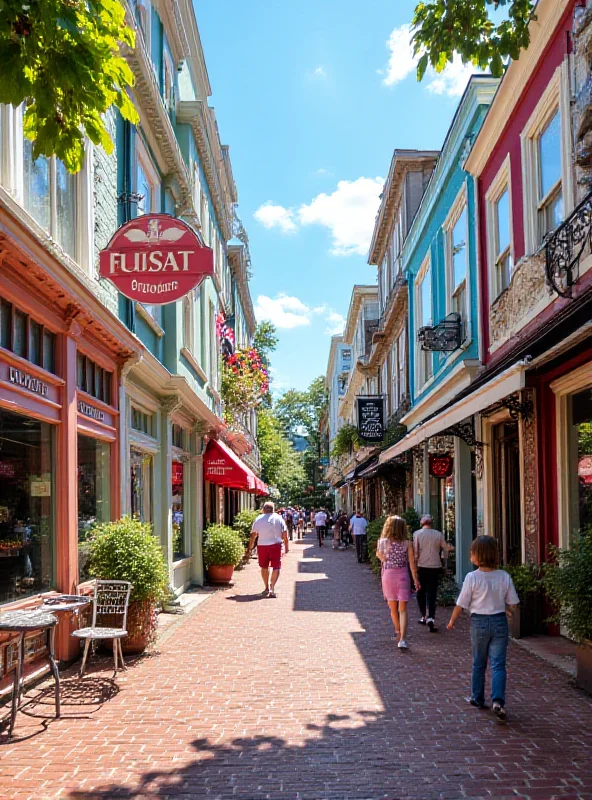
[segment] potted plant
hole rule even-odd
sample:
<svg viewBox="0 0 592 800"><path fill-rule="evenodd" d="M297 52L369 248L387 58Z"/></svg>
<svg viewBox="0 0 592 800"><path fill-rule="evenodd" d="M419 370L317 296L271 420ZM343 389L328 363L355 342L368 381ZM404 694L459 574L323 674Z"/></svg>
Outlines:
<svg viewBox="0 0 592 800"><path fill-rule="evenodd" d="M545 598L542 580L542 566L533 564L507 565L503 568L510 574L520 601L520 605L513 615L510 621L510 632L513 638L521 638L544 632L545 605Z"/></svg>
<svg viewBox="0 0 592 800"><path fill-rule="evenodd" d="M551 621L558 622L564 627L567 634L578 646L576 650L576 661L577 665L576 684L592 694L592 530L588 529L578 535L569 550L562 550L556 547L549 547L550 563L545 565L544 586L555 611Z"/></svg>
<svg viewBox="0 0 592 800"><path fill-rule="evenodd" d="M246 550L249 541L253 523L260 514L260 510L244 509L238 512L233 521L233 528L239 535L245 549L245 554L244 563L247 563L246 554Z"/></svg>
<svg viewBox="0 0 592 800"><path fill-rule="evenodd" d="M210 581L214 583L229 583L232 579L234 569L241 561L245 553L245 547L238 532L227 526L218 524L207 527L204 548L204 561L207 567Z"/></svg>
<svg viewBox="0 0 592 800"><path fill-rule="evenodd" d="M122 640L123 653L141 653L155 639L157 622L157 607L169 594L168 587L169 579L167 566L160 544L153 534L151 525L126 516L115 522L98 524L93 530L90 539L90 557L88 567L89 574L94 578L131 581L132 585L127 620L128 636Z"/></svg>

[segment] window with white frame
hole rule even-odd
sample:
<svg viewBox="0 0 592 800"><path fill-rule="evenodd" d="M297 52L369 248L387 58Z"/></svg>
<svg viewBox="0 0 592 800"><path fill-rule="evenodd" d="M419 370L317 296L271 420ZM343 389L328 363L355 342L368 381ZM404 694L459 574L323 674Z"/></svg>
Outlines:
<svg viewBox="0 0 592 800"><path fill-rule="evenodd" d="M487 192L486 197L487 244L490 281L490 297L493 302L510 284L514 266L512 231L511 199L510 158L509 155Z"/></svg>
<svg viewBox="0 0 592 800"><path fill-rule="evenodd" d="M430 255L428 255L419 272L416 281L416 331L423 327L427 327L433 325L432 296L432 276ZM419 388L433 376L433 357L431 352L422 349L421 343L417 337L417 376Z"/></svg>
<svg viewBox="0 0 592 800"><path fill-rule="evenodd" d="M209 363L210 369L210 381L213 387L217 390L218 380L218 357L219 347L215 321L216 317L215 309L213 304L210 300L209 305L209 321L210 343Z"/></svg>
<svg viewBox="0 0 592 800"><path fill-rule="evenodd" d="M527 255L536 252L547 235L557 228L574 207L573 173L571 153L569 73L566 62L557 69L521 135L524 201L525 241Z"/></svg>
<svg viewBox="0 0 592 800"><path fill-rule="evenodd" d="M407 342L406 329L404 326L397 340L397 360L398 375L397 379L398 391L398 406L400 406L405 397L407 390L406 366L407 360Z"/></svg>
<svg viewBox="0 0 592 800"><path fill-rule="evenodd" d="M137 205L137 216L160 211L160 179L147 151L140 138L136 135L136 190L138 198ZM156 320L160 321L160 307L155 305L143 304L147 312Z"/></svg>
<svg viewBox="0 0 592 800"><path fill-rule="evenodd" d="M465 185L458 196L444 225L446 269L447 303L447 313L458 313L462 321L466 324L468 313L467 305L468 233L466 194L466 187Z"/></svg>

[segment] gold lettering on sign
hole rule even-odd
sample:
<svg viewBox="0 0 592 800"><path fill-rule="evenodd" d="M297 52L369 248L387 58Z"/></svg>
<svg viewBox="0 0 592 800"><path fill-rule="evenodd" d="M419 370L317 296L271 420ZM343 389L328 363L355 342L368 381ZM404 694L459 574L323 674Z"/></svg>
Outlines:
<svg viewBox="0 0 592 800"><path fill-rule="evenodd" d="M31 375L13 367L9 367L9 382L22 387L30 391L45 397L49 394L49 388L47 384Z"/></svg>

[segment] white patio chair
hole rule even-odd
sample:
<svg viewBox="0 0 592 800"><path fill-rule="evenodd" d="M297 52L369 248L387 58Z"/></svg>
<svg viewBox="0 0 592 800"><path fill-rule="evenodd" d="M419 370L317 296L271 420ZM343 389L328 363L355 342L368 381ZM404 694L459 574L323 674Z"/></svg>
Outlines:
<svg viewBox="0 0 592 800"><path fill-rule="evenodd" d="M72 636L85 640L84 652L79 674L81 678L85 668L89 648L93 642L110 638L113 642L114 670L116 675L118 668L118 654L121 661L121 668L126 669L120 640L128 635L126 626L128 606L132 585L129 581L109 580L97 580L95 585L93 601L93 613L91 627L83 628L72 632Z"/></svg>

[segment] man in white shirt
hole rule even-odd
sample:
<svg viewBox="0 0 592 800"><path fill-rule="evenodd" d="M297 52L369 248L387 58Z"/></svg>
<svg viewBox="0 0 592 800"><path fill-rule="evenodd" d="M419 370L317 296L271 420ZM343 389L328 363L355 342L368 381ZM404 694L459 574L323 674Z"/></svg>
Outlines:
<svg viewBox="0 0 592 800"><path fill-rule="evenodd" d="M427 514L422 516L420 521L421 529L413 533L413 545L419 580L421 588L417 592L417 600L421 615L419 623L427 626L431 633L437 632L435 625L436 602L438 586L442 571L442 562L441 555L455 550L446 542L441 532L432 528L433 522L431 515Z"/></svg>
<svg viewBox="0 0 592 800"><path fill-rule="evenodd" d="M327 514L321 509L315 514L314 518L314 522L317 534L319 547L323 547L323 539L325 535L326 531L327 518Z"/></svg>
<svg viewBox="0 0 592 800"><path fill-rule="evenodd" d="M265 588L262 594L271 598L276 598L275 587L280 574L283 542L285 555L289 552L289 545L286 524L280 515L275 512L275 508L273 502L267 502L263 505L262 512L254 521L247 551L247 557L251 552L257 538L257 547L258 561ZM271 580L269 573L271 567Z"/></svg>
<svg viewBox="0 0 592 800"><path fill-rule="evenodd" d="M350 521L350 532L354 538L358 562L363 564L367 559L367 532L368 523L361 511L356 511L356 512Z"/></svg>

